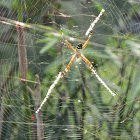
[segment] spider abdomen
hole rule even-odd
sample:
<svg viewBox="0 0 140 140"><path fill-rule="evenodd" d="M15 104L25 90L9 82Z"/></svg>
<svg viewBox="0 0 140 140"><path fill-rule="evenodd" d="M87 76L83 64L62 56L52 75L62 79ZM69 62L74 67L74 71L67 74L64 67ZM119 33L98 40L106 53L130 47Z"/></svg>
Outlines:
<svg viewBox="0 0 140 140"><path fill-rule="evenodd" d="M79 58L81 55L81 49L77 49L76 56L76 58Z"/></svg>

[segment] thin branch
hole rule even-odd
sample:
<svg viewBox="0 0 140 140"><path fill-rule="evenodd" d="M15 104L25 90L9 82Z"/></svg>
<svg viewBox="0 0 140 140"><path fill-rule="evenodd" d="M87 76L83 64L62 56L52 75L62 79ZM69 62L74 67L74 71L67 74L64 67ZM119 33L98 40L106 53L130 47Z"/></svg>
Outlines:
<svg viewBox="0 0 140 140"><path fill-rule="evenodd" d="M57 84L61 77L62 73L60 72L57 77L53 84L51 85L46 95L46 96L40 106L37 110L36 113L38 113L41 109L42 107L49 97L51 93L51 92L54 88L56 84Z"/></svg>
<svg viewBox="0 0 140 140"><path fill-rule="evenodd" d="M17 24L16 26L18 33L18 48L19 60L19 64L21 76L21 81L26 81L27 79L27 72L28 68L27 61L27 55L25 43L24 28L25 27L21 27L23 26Z"/></svg>
<svg viewBox="0 0 140 140"><path fill-rule="evenodd" d="M39 140L43 139L44 135L43 126L42 111L40 111L40 112L36 114L37 124L37 136L38 140ZM36 103L36 111L39 107L41 102L41 98L40 83L39 77L37 74L36 77L35 91L36 101L35 99Z"/></svg>
<svg viewBox="0 0 140 140"><path fill-rule="evenodd" d="M27 60L27 55L25 41L24 31L24 27L21 27L23 26L17 24L16 26L18 34L18 47L19 63L21 78L21 80L22 84L21 82L23 93L24 99L25 109L26 107L25 118L25 122L26 122L30 123L31 121L31 111L29 105L30 107L30 100L29 95L27 91L27 73L28 69ZM30 140L32 139L31 136L32 138L31 133L31 127L32 126L28 125L29 131L29 138ZM27 131L26 128L25 131ZM20 6L22 6L21 4ZM19 14L18 16L20 16Z"/></svg>
<svg viewBox="0 0 140 140"><path fill-rule="evenodd" d="M27 85L27 88L34 97L35 97L35 94L31 88Z"/></svg>

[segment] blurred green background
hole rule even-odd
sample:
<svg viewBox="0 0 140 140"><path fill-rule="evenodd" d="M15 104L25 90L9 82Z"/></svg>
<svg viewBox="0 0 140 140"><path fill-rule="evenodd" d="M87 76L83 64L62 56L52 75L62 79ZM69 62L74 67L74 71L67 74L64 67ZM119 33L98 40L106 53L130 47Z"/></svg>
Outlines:
<svg viewBox="0 0 140 140"><path fill-rule="evenodd" d="M139 39L140 29L140 2L136 0L76 0L0 0L0 139L5 140L23 140L27 139L34 140L40 139L55 140L74 139L93 140L104 140L108 139L115 140L136 140L140 139L140 43ZM40 103L44 99L49 88L51 86L59 72L64 70L74 54L66 45L61 33L62 27L64 35L74 48L80 43L84 43L89 38L85 34L90 25L98 15L102 8L106 10L98 23L95 25L91 39L86 49L82 52L93 64L97 71L98 75L102 78L112 91L118 94L114 97L106 90L91 72L87 65L83 60L75 61L69 71L63 79L61 79L53 90L50 97L44 105L38 117L35 113L37 106L37 101L41 98ZM27 81L21 81L21 69L18 68L20 62L18 49L20 40L18 31L16 27L16 20L24 24L24 29L20 32L24 34L25 46L27 53L27 64L28 68L27 77ZM40 93L37 97L36 83L37 75L38 74L40 81ZM38 124L36 119L40 119Z"/></svg>

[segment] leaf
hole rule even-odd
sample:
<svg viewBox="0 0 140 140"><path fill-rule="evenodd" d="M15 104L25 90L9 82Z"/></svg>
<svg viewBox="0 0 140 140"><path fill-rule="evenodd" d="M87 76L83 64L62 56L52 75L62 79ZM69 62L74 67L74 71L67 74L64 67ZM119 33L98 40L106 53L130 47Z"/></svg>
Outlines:
<svg viewBox="0 0 140 140"><path fill-rule="evenodd" d="M140 57L140 44L137 43L129 40L127 40L126 43L130 48L133 53L137 56Z"/></svg>
<svg viewBox="0 0 140 140"><path fill-rule="evenodd" d="M40 50L40 54L42 54L46 52L47 51L52 47L58 42L59 38L53 38L48 42L47 42L45 46Z"/></svg>
<svg viewBox="0 0 140 140"><path fill-rule="evenodd" d="M37 40L36 43L44 43L52 40L52 38L47 37L40 40Z"/></svg>
<svg viewBox="0 0 140 140"><path fill-rule="evenodd" d="M110 49L106 49L106 51L109 55L114 61L119 68L121 67L120 58L111 51Z"/></svg>
<svg viewBox="0 0 140 140"><path fill-rule="evenodd" d="M46 71L53 71L51 70L62 64L63 63L61 55L60 57L58 57L46 67Z"/></svg>
<svg viewBox="0 0 140 140"><path fill-rule="evenodd" d="M100 7L102 6L96 3L94 3L95 7L99 10L97 11L100 11L104 8Z"/></svg>
<svg viewBox="0 0 140 140"><path fill-rule="evenodd" d="M10 9L12 6L13 5L18 2L16 0L13 2L12 0L8 1L10 0L3 0L5 1L0 1L0 5L2 5L2 6ZM2 12L2 11L1 10L1 12Z"/></svg>
<svg viewBox="0 0 140 140"><path fill-rule="evenodd" d="M38 24L29 24L32 26L36 28L39 28L45 30L43 31L47 30L45 31L50 31L60 33L58 31L51 27Z"/></svg>
<svg viewBox="0 0 140 140"><path fill-rule="evenodd" d="M78 33L77 32L66 29L62 28L62 30L64 34L65 37L67 35L72 36L78 36Z"/></svg>
<svg viewBox="0 0 140 140"><path fill-rule="evenodd" d="M140 94L140 70L136 75L134 80L132 86L130 93L128 97L128 103L131 107L132 104L135 100Z"/></svg>
<svg viewBox="0 0 140 140"><path fill-rule="evenodd" d="M90 57L96 57L108 59L110 58L110 56L106 54L94 49L88 48L88 49L83 51L83 53L87 58Z"/></svg>

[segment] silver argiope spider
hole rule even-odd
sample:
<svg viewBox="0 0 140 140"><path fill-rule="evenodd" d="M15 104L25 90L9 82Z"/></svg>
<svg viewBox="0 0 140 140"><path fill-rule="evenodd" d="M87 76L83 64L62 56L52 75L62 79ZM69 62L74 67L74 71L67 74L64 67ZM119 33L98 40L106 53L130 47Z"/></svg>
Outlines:
<svg viewBox="0 0 140 140"><path fill-rule="evenodd" d="M81 57L88 65L92 72L92 69L96 70L95 69L91 63L81 52L81 50L84 50L88 44L89 41L92 35L93 30L91 30L90 34L87 41L83 44L85 45L82 45L80 42L77 46L75 50L66 39L63 34L62 32L62 34L68 48L70 49L75 53L68 65L65 69L61 74L61 77L62 79L69 70L73 63L75 59L76 58L77 58Z"/></svg>
<svg viewBox="0 0 140 140"><path fill-rule="evenodd" d="M110 90L110 89L105 83L98 75L96 72L95 68L93 67L91 63L81 52L81 50L84 50L88 44L89 41L91 37L93 30L93 28L98 21L105 10L103 8L102 10L98 16L92 23L86 33L86 35L88 35L90 31L90 34L87 40L84 44L83 46L80 42L77 46L75 50L66 39L63 34L63 33L62 31L62 35L66 43L67 47L73 51L75 53L68 65L62 73L60 71L59 74L54 82L50 87L46 95L46 96L40 106L37 110L36 113L38 113L41 109L45 102L46 102L50 95L52 90L55 86L61 77L62 79L68 71L72 65L75 59L76 58L77 58L81 57L88 65L91 70L91 71L96 77L103 86L110 92L112 96L113 96L117 95Z"/></svg>

